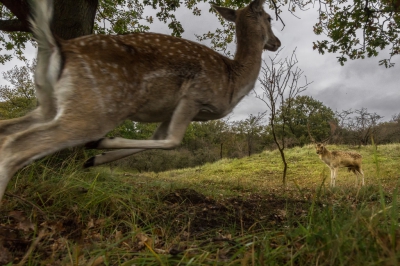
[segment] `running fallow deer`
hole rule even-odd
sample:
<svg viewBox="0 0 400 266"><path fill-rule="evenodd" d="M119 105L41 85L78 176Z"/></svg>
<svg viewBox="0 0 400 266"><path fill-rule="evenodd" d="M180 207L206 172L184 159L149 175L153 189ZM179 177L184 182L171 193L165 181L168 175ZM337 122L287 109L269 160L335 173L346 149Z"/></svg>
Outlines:
<svg viewBox="0 0 400 266"><path fill-rule="evenodd" d="M271 27L271 17L263 9L264 0L254 0L247 7L237 10L216 6L212 6L223 18L236 24L237 49L233 60L227 58L203 45L187 40L157 33L135 33L124 35L89 35L70 40L61 40L53 35L50 25L53 15L52 0L31 0L32 12L31 27L38 46L37 65L35 76L37 96L40 106L26 117L10 120L0 121L0 201L10 179L18 170L39 158L65 148L89 143L90 148L105 149L126 149L109 152L89 159L84 166L93 166L119 159L146 149L171 149L179 145L190 122L218 119L228 115L242 98L252 90L259 74L263 50L275 51L281 46L281 42L273 33ZM127 119L140 122L161 122L150 140L131 140L120 138L103 138L104 135Z"/></svg>

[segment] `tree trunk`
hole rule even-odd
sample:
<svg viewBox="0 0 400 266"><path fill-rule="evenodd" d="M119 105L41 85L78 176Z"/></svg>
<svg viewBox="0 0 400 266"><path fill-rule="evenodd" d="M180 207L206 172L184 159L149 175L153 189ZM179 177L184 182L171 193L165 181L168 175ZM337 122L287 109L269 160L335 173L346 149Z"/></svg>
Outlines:
<svg viewBox="0 0 400 266"><path fill-rule="evenodd" d="M70 0L66 1L62 0L58 0L54 2L54 12L53 29L55 34L63 39L71 39L82 36L92 34L94 26L94 21L98 5L98 0Z"/></svg>
<svg viewBox="0 0 400 266"><path fill-rule="evenodd" d="M251 135L248 135L247 141L248 147L248 156L250 157L252 153L252 139Z"/></svg>
<svg viewBox="0 0 400 266"><path fill-rule="evenodd" d="M99 0L54 0L54 17L52 25L52 29L57 36L63 39L70 39L86 35L93 33L95 17L97 10ZM29 6L26 0L0 0L0 2L14 14L18 18L4 21L0 25L0 30L12 32L15 31L30 32L27 21L29 12Z"/></svg>
<svg viewBox="0 0 400 266"><path fill-rule="evenodd" d="M285 157L285 155L283 149L279 148L278 148L282 159L283 165L284 163L283 176L282 178L283 182L283 186L286 187L286 179L287 167L287 163Z"/></svg>
<svg viewBox="0 0 400 266"><path fill-rule="evenodd" d="M284 143L281 147L280 145L275 132L275 127L273 118L271 118L271 122L272 133L274 141L277 146L281 156L282 161L284 165L282 181L283 181L283 185L286 189L286 179L287 167L287 163L285 158L284 149L285 148Z"/></svg>

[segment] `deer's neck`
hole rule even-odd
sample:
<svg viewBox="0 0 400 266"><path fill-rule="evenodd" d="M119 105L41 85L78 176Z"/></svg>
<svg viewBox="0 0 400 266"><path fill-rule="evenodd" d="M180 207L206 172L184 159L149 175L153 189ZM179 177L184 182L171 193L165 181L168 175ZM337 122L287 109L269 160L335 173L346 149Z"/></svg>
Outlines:
<svg viewBox="0 0 400 266"><path fill-rule="evenodd" d="M320 158L326 162L330 161L332 159L332 155L331 152L326 149L324 149L322 154L320 154Z"/></svg>
<svg viewBox="0 0 400 266"><path fill-rule="evenodd" d="M236 76L236 81L238 85L237 90L237 96L240 98L244 96L249 93L249 91L253 89L255 83L258 77L261 66L263 48L263 44L261 40L261 36L257 36L252 30L248 29L237 29L237 48L234 59L234 63L237 67L235 72Z"/></svg>
<svg viewBox="0 0 400 266"><path fill-rule="evenodd" d="M234 60L238 62L257 63L260 68L261 62L261 53L262 55L264 45L262 40L262 36L259 36L255 30L251 28L247 28L243 29L239 28L237 30L237 45Z"/></svg>

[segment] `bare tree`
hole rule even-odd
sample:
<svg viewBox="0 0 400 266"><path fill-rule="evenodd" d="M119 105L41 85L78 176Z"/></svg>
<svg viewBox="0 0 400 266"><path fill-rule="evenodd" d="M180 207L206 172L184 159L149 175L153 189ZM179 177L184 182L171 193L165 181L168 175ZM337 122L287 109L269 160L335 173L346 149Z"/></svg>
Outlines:
<svg viewBox="0 0 400 266"><path fill-rule="evenodd" d="M282 181L285 187L286 183L287 164L284 152L285 146L286 129L289 117L292 101L295 97L305 90L310 83L307 80L306 76L304 76L304 82L299 81L303 76L303 71L297 66L298 60L295 53L297 49L295 49L290 57L283 59L277 59L281 50L273 57L270 57L270 62L264 62L262 69L262 76L258 79L261 83L262 92L260 93L255 90L253 90L257 98L264 102L267 106L270 112L270 119L269 123L271 128L271 133L280 153L284 165ZM276 124L277 114L279 107L281 114L281 122L278 127Z"/></svg>
<svg viewBox="0 0 400 266"><path fill-rule="evenodd" d="M354 144L362 145L366 145L370 142L371 138L378 136L379 132L379 126L380 121L383 117L375 113L369 113L366 108L362 108L358 110L345 110L340 113L337 112L336 115L339 121L339 126L342 131L348 131L341 134L347 133L347 142L354 142Z"/></svg>

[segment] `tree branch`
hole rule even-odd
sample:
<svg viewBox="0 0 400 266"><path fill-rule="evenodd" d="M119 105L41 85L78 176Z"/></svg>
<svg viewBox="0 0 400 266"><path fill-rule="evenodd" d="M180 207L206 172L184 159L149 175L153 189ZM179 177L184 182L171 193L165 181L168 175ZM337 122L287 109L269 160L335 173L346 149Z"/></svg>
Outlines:
<svg viewBox="0 0 400 266"><path fill-rule="evenodd" d="M0 0L0 2L16 16L19 20L24 22L25 24L29 13L29 7L26 1L27 0Z"/></svg>
<svg viewBox="0 0 400 266"><path fill-rule="evenodd" d="M29 27L28 21L27 20L29 13L29 8L27 3L26 0L0 0L0 4L1 3L15 15L17 19L7 20L0 21L0 30L7 31L17 31L30 32Z"/></svg>
<svg viewBox="0 0 400 266"><path fill-rule="evenodd" d="M274 0L271 1L273 5L275 10L276 19L277 21L279 17L279 19L283 25L283 28L281 29L282 31L285 27L285 24L281 17L279 15L279 8Z"/></svg>
<svg viewBox="0 0 400 266"><path fill-rule="evenodd" d="M27 24L22 22L21 21L17 19L12 19L14 20L0 20L0 30L3 31L11 32L15 31L26 32L30 32L30 30Z"/></svg>

